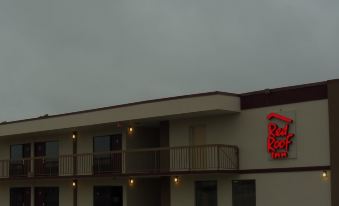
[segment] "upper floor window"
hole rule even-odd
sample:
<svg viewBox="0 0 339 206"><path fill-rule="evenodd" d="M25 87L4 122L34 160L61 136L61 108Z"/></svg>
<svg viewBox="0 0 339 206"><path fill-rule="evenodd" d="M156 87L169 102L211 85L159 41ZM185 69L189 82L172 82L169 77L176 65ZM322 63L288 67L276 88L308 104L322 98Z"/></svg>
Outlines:
<svg viewBox="0 0 339 206"><path fill-rule="evenodd" d="M59 146L58 142L54 141L49 141L51 142L36 142L34 146L35 147L34 151L35 157L39 157L34 160L35 174L37 176L57 176L59 171Z"/></svg>
<svg viewBox="0 0 339 206"><path fill-rule="evenodd" d="M101 136L99 137L94 137L94 149L93 147L94 152L104 152L111 151L111 141L110 136Z"/></svg>
<svg viewBox="0 0 339 206"><path fill-rule="evenodd" d="M31 155L30 144L18 144L14 145L11 145L10 148L10 161L9 170L10 176L26 176L30 170L30 160L28 159Z"/></svg>
<svg viewBox="0 0 339 206"><path fill-rule="evenodd" d="M120 134L116 134L114 135L100 136L94 137L93 142L93 151L96 152L107 152L111 151L120 150L122 149L122 135Z"/></svg>
<svg viewBox="0 0 339 206"><path fill-rule="evenodd" d="M51 142L39 142L35 143L35 156L38 157L44 157L57 158L59 155L59 146L58 142L54 141L49 141Z"/></svg>
<svg viewBox="0 0 339 206"><path fill-rule="evenodd" d="M10 148L10 159L13 160L20 160L24 158L30 157L30 144L17 144L15 145L11 145Z"/></svg>
<svg viewBox="0 0 339 206"><path fill-rule="evenodd" d="M93 149L94 153L97 153L93 155L94 167L94 174L110 173L114 172L119 173L122 171L122 156L121 152L119 152L122 148L122 135L120 134L114 134L116 135L98 136L93 138Z"/></svg>

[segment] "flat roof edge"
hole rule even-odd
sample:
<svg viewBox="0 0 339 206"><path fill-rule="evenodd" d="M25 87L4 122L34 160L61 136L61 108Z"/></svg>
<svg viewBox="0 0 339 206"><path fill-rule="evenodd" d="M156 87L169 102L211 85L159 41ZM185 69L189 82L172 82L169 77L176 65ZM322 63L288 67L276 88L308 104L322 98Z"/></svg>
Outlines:
<svg viewBox="0 0 339 206"><path fill-rule="evenodd" d="M140 105L144 104L160 102L173 100L177 100L189 98L208 96L215 95L223 95L227 96L240 97L239 94L225 92L217 91L212 91L214 92L196 93L197 94L182 95L170 97L160 98L150 100L138 101L130 103L120 104L111 106L103 107L92 109L82 110L74 112L65 113L53 115L46 115L38 117L11 121L7 121L0 123L0 126L5 125L17 123L30 121L46 119L65 116L73 115L78 114L87 113L106 110L120 108L131 106Z"/></svg>

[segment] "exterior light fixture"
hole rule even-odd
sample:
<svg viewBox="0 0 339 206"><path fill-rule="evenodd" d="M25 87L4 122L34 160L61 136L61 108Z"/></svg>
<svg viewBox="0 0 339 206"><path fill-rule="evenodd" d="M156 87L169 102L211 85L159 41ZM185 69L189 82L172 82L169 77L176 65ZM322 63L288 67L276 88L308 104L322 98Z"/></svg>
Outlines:
<svg viewBox="0 0 339 206"><path fill-rule="evenodd" d="M180 182L179 176L178 178L177 176L173 178L173 180L175 184L179 184Z"/></svg>
<svg viewBox="0 0 339 206"><path fill-rule="evenodd" d="M323 179L324 178L327 178L328 176L328 174L326 170L324 170L322 174Z"/></svg>
<svg viewBox="0 0 339 206"><path fill-rule="evenodd" d="M73 132L72 135L72 139L76 139L77 135L77 132Z"/></svg>
<svg viewBox="0 0 339 206"><path fill-rule="evenodd" d="M133 178L129 178L129 181L128 179L129 186L133 186L135 183L135 179Z"/></svg>
<svg viewBox="0 0 339 206"><path fill-rule="evenodd" d="M134 128L132 127L128 127L128 133L131 134L134 132Z"/></svg>
<svg viewBox="0 0 339 206"><path fill-rule="evenodd" d="M77 185L77 181L75 180L73 180L72 185L74 189Z"/></svg>

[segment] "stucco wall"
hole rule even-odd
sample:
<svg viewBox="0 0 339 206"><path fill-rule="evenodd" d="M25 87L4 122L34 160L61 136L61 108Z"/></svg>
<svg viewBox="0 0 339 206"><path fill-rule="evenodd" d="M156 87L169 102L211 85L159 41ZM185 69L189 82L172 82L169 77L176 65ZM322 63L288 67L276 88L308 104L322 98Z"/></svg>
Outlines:
<svg viewBox="0 0 339 206"><path fill-rule="evenodd" d="M321 177L321 172L297 172L293 173L280 173L258 174L236 175L216 175L194 176L187 176L181 177L181 183L178 185L171 184L171 206L195 206L195 181L212 180L217 180L218 194L218 205L227 206L232 206L232 180L249 179L256 179L256 205L261 206L299 206L303 205L312 206L330 206L330 180L326 180Z"/></svg>
<svg viewBox="0 0 339 206"><path fill-rule="evenodd" d="M188 119L179 119L170 121L170 146L180 146L189 144L189 127L193 125L206 125L206 144L228 144L238 146L240 151L240 169L251 169L270 168L291 167L314 166L325 166L330 164L329 149L329 141L328 104L326 100L315 101L255 109L245 110L238 114L234 114L204 117ZM288 112L293 110L296 117L295 122L297 143L297 158L285 160L270 160L266 147L267 133L267 123L266 116L271 112Z"/></svg>
<svg viewBox="0 0 339 206"><path fill-rule="evenodd" d="M160 206L161 198L161 182L159 178L151 178L149 179L136 179L135 181L135 185L131 187L131 186L127 187L127 190L128 206Z"/></svg>

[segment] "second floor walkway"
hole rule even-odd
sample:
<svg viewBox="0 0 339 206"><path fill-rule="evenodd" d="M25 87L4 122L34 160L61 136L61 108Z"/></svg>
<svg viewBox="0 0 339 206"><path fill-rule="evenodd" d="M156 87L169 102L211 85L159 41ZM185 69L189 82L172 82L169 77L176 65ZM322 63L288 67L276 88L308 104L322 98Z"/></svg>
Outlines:
<svg viewBox="0 0 339 206"><path fill-rule="evenodd" d="M154 176L192 173L221 172L236 172L239 168L239 151L236 146L224 145L203 145L199 146L188 146L161 148L155 148L139 149L115 151L102 153L92 153L68 155L64 155L56 157L37 157L14 160L0 160L0 179L22 179L33 178L56 177L75 177L98 176L135 176L154 175Z"/></svg>

